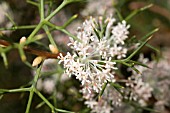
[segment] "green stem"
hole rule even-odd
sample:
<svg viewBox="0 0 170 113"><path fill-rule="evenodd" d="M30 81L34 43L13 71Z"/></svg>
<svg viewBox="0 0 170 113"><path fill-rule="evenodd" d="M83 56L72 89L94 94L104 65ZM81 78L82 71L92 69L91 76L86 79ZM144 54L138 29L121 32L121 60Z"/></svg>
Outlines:
<svg viewBox="0 0 170 113"><path fill-rule="evenodd" d="M61 27L55 25L47 21L44 23L46 24L54 29L61 31L71 37L75 40L79 41L80 43L81 41L81 40L77 38L77 37L73 35L69 32Z"/></svg>
<svg viewBox="0 0 170 113"><path fill-rule="evenodd" d="M0 50L1 54L3 51L5 53L12 49L12 46L7 46L9 47L1 48L0 46Z"/></svg>
<svg viewBox="0 0 170 113"><path fill-rule="evenodd" d="M155 28L157 29L154 29L141 38L139 42L146 40L146 38L147 38L153 34L154 33L158 31L159 29L160 28Z"/></svg>
<svg viewBox="0 0 170 113"><path fill-rule="evenodd" d="M58 8L57 8L46 18L44 19L47 21L48 21L57 13L65 6L68 4L67 2L63 1Z"/></svg>
<svg viewBox="0 0 170 113"><path fill-rule="evenodd" d="M38 7L38 3L34 2L30 0L27 0L26 2L36 6Z"/></svg>
<svg viewBox="0 0 170 113"><path fill-rule="evenodd" d="M26 61L26 57L24 52L23 47L22 45L18 45L18 47L16 48L18 48L21 59L23 62Z"/></svg>
<svg viewBox="0 0 170 113"><path fill-rule="evenodd" d="M43 27L46 33L51 44L55 46L56 47L57 47L55 42L52 36L48 27L49 26L44 25L44 27Z"/></svg>
<svg viewBox="0 0 170 113"><path fill-rule="evenodd" d="M40 9L39 7L40 11L40 16L42 22L44 19L44 0L39 0L40 2Z"/></svg>
<svg viewBox="0 0 170 113"><path fill-rule="evenodd" d="M5 15L13 25L14 26L16 26L16 24L12 18L8 13L5 13Z"/></svg>
<svg viewBox="0 0 170 113"><path fill-rule="evenodd" d="M26 65L31 69L33 70L34 69L31 64L27 61L24 61L25 65Z"/></svg>
<svg viewBox="0 0 170 113"><path fill-rule="evenodd" d="M48 5L49 4L48 9L47 13L48 11L47 15L49 15L52 11L53 1L49 1Z"/></svg>
<svg viewBox="0 0 170 113"><path fill-rule="evenodd" d="M43 23L53 28L54 29L59 30L63 29L63 28L55 25L50 22L46 21Z"/></svg>
<svg viewBox="0 0 170 113"><path fill-rule="evenodd" d="M0 94L5 93L12 93L23 92L30 91L30 88L22 88L18 89L0 89Z"/></svg>
<svg viewBox="0 0 170 113"><path fill-rule="evenodd" d="M44 24L45 21L49 21L53 16L61 10L64 6L68 4L68 2L64 1L63 1L61 5L54 10L47 18L43 19L44 15L43 17L44 13L42 12L44 12L44 8L42 7L45 7L41 5L43 5L43 1L41 1L41 4L40 11L41 9L40 13L41 21L40 22L33 31L28 38L27 43L31 42L31 40L35 35L41 28Z"/></svg>
<svg viewBox="0 0 170 113"><path fill-rule="evenodd" d="M62 27L64 29L75 19L76 19L78 15L76 14L77 15L73 15L67 22L66 21Z"/></svg>
<svg viewBox="0 0 170 113"><path fill-rule="evenodd" d="M51 44L55 46L56 47L57 47L55 41L54 41L52 36L47 26L45 24L43 27L46 33ZM41 21L44 21L44 0L40 0L40 9L39 7L40 13Z"/></svg>
<svg viewBox="0 0 170 113"><path fill-rule="evenodd" d="M122 61L126 61L126 62L130 60L136 53L140 51L145 44L153 37L151 36L143 42L131 55L127 58Z"/></svg>
<svg viewBox="0 0 170 113"><path fill-rule="evenodd" d="M31 87L29 98L27 105L26 112L24 113L29 113L32 101L34 93L33 89Z"/></svg>
<svg viewBox="0 0 170 113"><path fill-rule="evenodd" d="M52 97L54 105L54 107L57 107L57 99L56 98L57 92L58 91L54 90Z"/></svg>
<svg viewBox="0 0 170 113"><path fill-rule="evenodd" d="M146 6L139 9L135 10L126 17L125 20L128 21L129 20L137 14L153 6L153 4L150 4Z"/></svg>
<svg viewBox="0 0 170 113"><path fill-rule="evenodd" d="M38 25L29 25L25 26L14 26L10 28L0 28L0 31L7 30L13 30L26 29L33 29Z"/></svg>
<svg viewBox="0 0 170 113"><path fill-rule="evenodd" d="M54 107L42 94L37 90L35 90L35 92L46 104L50 107L53 112L54 112Z"/></svg>
<svg viewBox="0 0 170 113"><path fill-rule="evenodd" d="M30 41L39 30L40 30L44 23L42 22L40 22L33 31L28 38L27 42L28 41Z"/></svg>
<svg viewBox="0 0 170 113"><path fill-rule="evenodd" d="M75 113L73 112L64 110L55 108L42 94L37 90L35 90L35 92L47 105L51 108L52 112L53 113L56 111L58 112L67 113Z"/></svg>
<svg viewBox="0 0 170 113"><path fill-rule="evenodd" d="M29 113L31 104L32 102L33 96L36 89L35 86L36 88L36 84L41 73L39 72L41 72L42 64L41 64L38 69L37 68L36 74L34 78L32 86L30 88L30 92L29 99L27 105L26 112L24 113Z"/></svg>
<svg viewBox="0 0 170 113"><path fill-rule="evenodd" d="M44 25L43 28L45 31L51 44L55 46L56 47L57 47L55 41L54 41L52 36L48 28L48 26ZM40 9L39 7L40 13L41 21L44 21L44 0L40 0Z"/></svg>

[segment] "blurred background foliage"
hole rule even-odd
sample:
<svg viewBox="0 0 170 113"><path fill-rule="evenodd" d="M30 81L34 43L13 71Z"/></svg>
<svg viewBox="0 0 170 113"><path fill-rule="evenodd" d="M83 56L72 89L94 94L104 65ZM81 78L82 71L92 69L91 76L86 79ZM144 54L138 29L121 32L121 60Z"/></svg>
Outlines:
<svg viewBox="0 0 170 113"><path fill-rule="evenodd" d="M170 45L170 0L114 0L110 0L113 4L112 3L112 8L118 10L123 17L128 16L133 10L138 9L149 4L153 4L153 6L147 10L143 11L136 15L131 19L127 22L131 25L131 36L135 35L139 39L154 28L159 28L159 31L155 33L153 39L149 43L154 46L162 50L169 47ZM17 88L24 85L29 84L33 77L31 69L22 62L20 58L17 50L13 50L7 53L9 65L7 69L4 65L1 56L0 59L0 88L6 89L10 89ZM17 26L37 24L39 17L38 11L36 7L29 4L24 0L0 0L0 8L5 7L5 11L10 15ZM80 95L75 95L73 92L75 91L65 90L63 89L70 89L70 86L74 86L78 88L79 84L73 77L72 80L69 80L65 83L61 83L62 87L58 86L58 90L59 90L64 94L66 98L62 99L57 102L57 106L64 109L74 111L79 111L85 107L82 100L78 100L75 98L80 98ZM14 93L12 94L8 94L4 95L0 102L0 113L24 113L26 106L28 97L28 93ZM60 13L56 15L56 20L52 20L58 25L61 25L70 17L74 14L78 14L79 15L75 22L82 22L85 17L81 15L81 11L86 9L87 1L82 3L77 3L70 5L63 9ZM31 33L32 29L25 30L18 30L2 32L0 30L0 38L7 40L11 42L18 42L22 36L27 36ZM34 96L33 102L31 108L31 113L50 113L50 109L45 105L39 108L36 108L37 105L42 102L37 96ZM0 19L0 28L5 27L11 27L11 25L8 18L1 16ZM52 1L51 9L53 9L59 5L63 0L47 0L45 2ZM148 56L155 52L145 47L142 51ZM58 40L56 38L56 42L58 41L59 48L63 48L66 46L61 42L67 41L67 38L62 40ZM56 37L68 37L60 32L53 32L55 38ZM36 57L27 53L28 61L31 62ZM50 96L47 94L43 94L47 97ZM5 2L7 6L3 6ZM48 43L45 39L44 42ZM109 0L105 0L107 3ZM73 31L76 29L70 29ZM146 111L142 112L146 113ZM97 1L100 2L100 0Z"/></svg>

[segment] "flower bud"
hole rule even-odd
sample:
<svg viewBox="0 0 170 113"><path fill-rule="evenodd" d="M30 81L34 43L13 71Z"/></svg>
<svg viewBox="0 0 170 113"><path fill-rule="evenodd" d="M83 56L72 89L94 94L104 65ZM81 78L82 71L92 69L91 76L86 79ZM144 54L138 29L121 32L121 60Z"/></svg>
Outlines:
<svg viewBox="0 0 170 113"><path fill-rule="evenodd" d="M25 42L26 42L26 37L24 36L21 38L20 39L19 43L21 44Z"/></svg>
<svg viewBox="0 0 170 113"><path fill-rule="evenodd" d="M33 61L32 65L33 67L38 65L42 62L43 58L42 56L37 56L39 57L36 57Z"/></svg>
<svg viewBox="0 0 170 113"><path fill-rule="evenodd" d="M57 54L59 52L57 47L53 46L55 45L50 44L49 47L50 51L55 54Z"/></svg>

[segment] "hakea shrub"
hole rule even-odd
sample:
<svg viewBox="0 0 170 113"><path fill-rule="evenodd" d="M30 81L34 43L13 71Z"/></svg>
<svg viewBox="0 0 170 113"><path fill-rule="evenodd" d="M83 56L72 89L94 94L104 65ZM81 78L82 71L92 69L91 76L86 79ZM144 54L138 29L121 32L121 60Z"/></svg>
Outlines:
<svg viewBox="0 0 170 113"><path fill-rule="evenodd" d="M62 102L62 107L69 103L68 106L72 106L73 100L77 103L77 97L72 99L64 98L63 97L70 93L69 90L70 88L74 93L78 94L77 87L72 87L73 79L67 78L72 76L80 81L81 87L80 92L82 95L78 97L79 98L83 97L85 105L92 110L90 112L101 113L110 113L115 112L118 107L122 108L132 102L136 108L140 108L147 107L149 102L148 102L150 98L154 97L157 101L154 105L155 108L161 104L162 109L169 105L170 100L165 98L170 96L169 89L170 85L169 78L169 64L163 61L162 64L151 63L142 57L140 57L139 62L132 60L132 57L148 42L151 37L148 37L158 30L156 29L150 32L140 39L141 40L134 43L129 41L129 31L130 25L127 24L125 20L127 20L134 16L135 13L142 11L150 7L148 6L140 9L133 12L123 20L121 20L121 15L118 15L121 21L120 21L112 16L106 16L96 18L90 17L83 22L82 26L78 27L77 30L76 36L72 35L66 28L78 16L76 15L70 18L66 23L61 26L58 26L52 23L58 22L58 18L53 22L50 21L64 6L70 3L80 1L82 0L64 0L60 6L52 12L47 13L44 11L46 5L48 6L45 1L41 0L37 3L32 1L33 5L38 4L41 19L39 23L28 38L24 37L21 38L19 43L12 44L4 40L0 40L2 46L0 50L5 64L7 67L6 52L13 48L18 49L22 61L30 67L34 69L33 71L34 78L29 88L21 88L9 90L0 89L0 94L14 92L23 92L30 91L29 99L27 104L26 113L29 113L34 92L44 101L36 106L40 107L45 103L49 106L52 112L70 112L54 107L61 107L56 104ZM70 41L68 45L72 50L72 52L60 53L50 31L57 30L64 32L69 36ZM99 11L94 16L102 14L106 11L114 15L114 11L108 7L112 7L111 2L104 0L97 5L96 6L96 1L90 1L91 6L87 5L95 10L91 12ZM50 43L48 48L52 52L43 51L32 48L29 44L40 41L45 34L47 35ZM33 61L32 65L26 61L25 51L38 56ZM121 69L122 64L131 68L131 72L127 78L121 71L128 71ZM79 14L83 16L88 16L90 13L86 10ZM67 42L61 34L59 42L65 43ZM47 99L46 97L42 95L40 91L42 91L48 95L52 95ZM35 35L41 30L39 29L43 28L45 32L39 35ZM148 66L152 68L157 69L154 73L146 67ZM51 99L54 101L52 105L48 99ZM148 77L153 77L154 81L148 79ZM82 105L78 105L79 109L81 109ZM73 26L70 26L71 30L73 31ZM127 53L132 53L128 56L127 58ZM71 80L71 84L66 81ZM67 89L63 86L67 84ZM11 28L9 29L15 29L15 26ZM137 49L133 51L128 51L133 49ZM64 70L60 64L63 64ZM156 75L155 79L152 75ZM137 63L141 66L136 66ZM108 8L112 10L105 10ZM162 76L157 75L161 73ZM156 72L160 69L159 73ZM51 10L51 4L49 8ZM47 59L49 58L55 58L53 59ZM159 90L159 93L155 92ZM29 26L23 26L26 27L31 27ZM4 30L8 28L3 28Z"/></svg>

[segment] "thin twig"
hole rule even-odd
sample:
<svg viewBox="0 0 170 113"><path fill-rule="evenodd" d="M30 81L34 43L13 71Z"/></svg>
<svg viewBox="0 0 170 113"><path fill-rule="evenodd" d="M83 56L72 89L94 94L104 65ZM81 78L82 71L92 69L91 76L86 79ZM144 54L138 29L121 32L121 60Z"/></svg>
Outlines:
<svg viewBox="0 0 170 113"><path fill-rule="evenodd" d="M24 51L29 53L32 54L39 56L41 56L47 58L52 58L57 59L57 57L58 57L60 53L54 54L50 52L36 49L33 48L28 46L25 46L23 49ZM0 45L7 47L13 45L7 41L0 39ZM62 52L61 54L63 54Z"/></svg>

